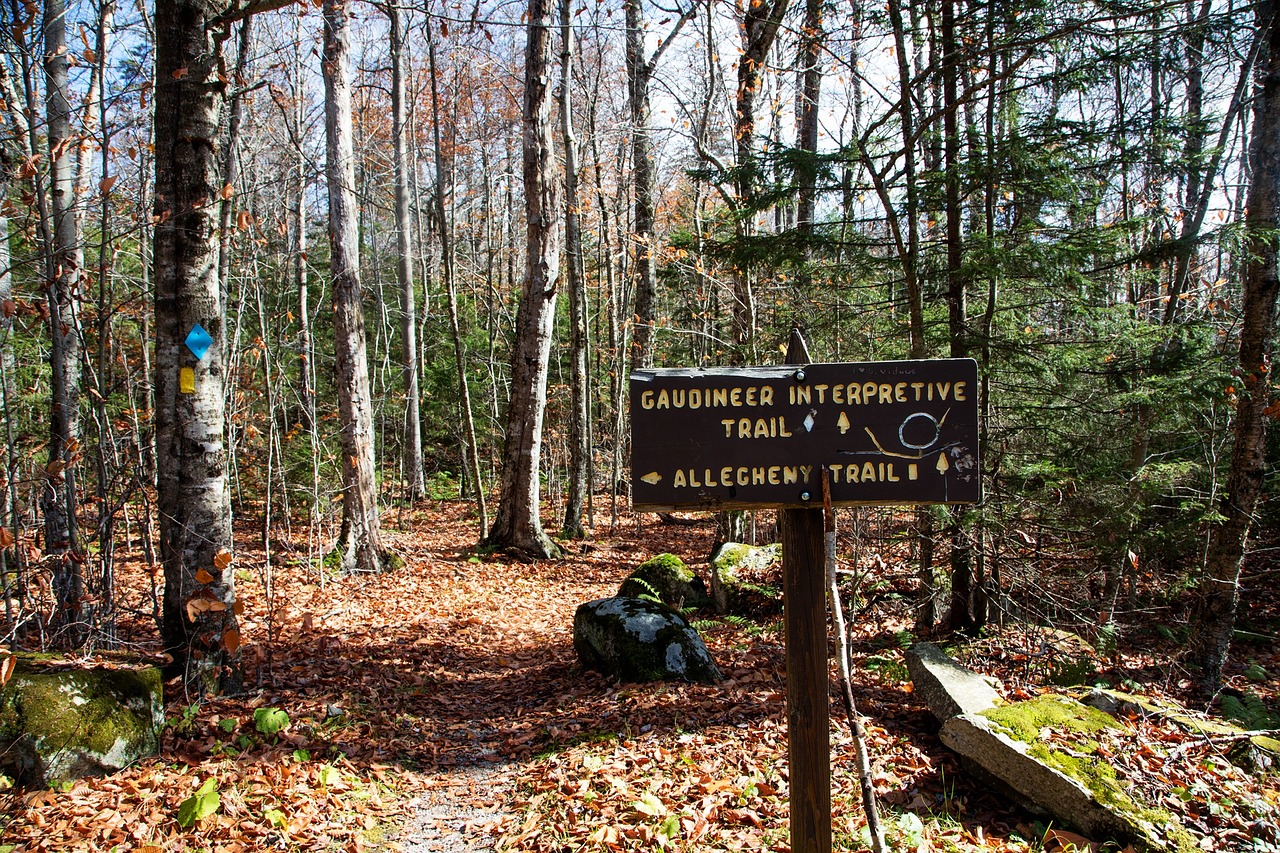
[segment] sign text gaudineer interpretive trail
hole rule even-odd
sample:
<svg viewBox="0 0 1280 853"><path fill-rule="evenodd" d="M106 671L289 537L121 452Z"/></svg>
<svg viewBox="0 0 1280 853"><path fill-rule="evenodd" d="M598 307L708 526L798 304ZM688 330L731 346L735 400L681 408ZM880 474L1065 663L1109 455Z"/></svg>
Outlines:
<svg viewBox="0 0 1280 853"><path fill-rule="evenodd" d="M631 374L632 478L633 502L637 509L724 509L821 506L821 471L827 467L834 504L970 503L979 501L977 367L971 358L910 361L808 364L770 367L642 370Z"/></svg>

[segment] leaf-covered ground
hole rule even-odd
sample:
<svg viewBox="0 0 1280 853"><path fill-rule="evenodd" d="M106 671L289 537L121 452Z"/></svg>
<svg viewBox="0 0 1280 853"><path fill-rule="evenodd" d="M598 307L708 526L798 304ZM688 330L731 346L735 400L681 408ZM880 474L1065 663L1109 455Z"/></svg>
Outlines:
<svg viewBox="0 0 1280 853"><path fill-rule="evenodd" d="M630 569L653 554L672 551L703 572L712 534L710 525L666 525L627 516L615 535L572 545L565 561L528 563L470 553L476 529L462 504L440 503L406 516L389 538L409 563L403 572L320 582L314 569L276 555L268 598L265 556L247 527L237 550L248 695L194 705L172 696L162 755L107 779L83 781L63 791L0 791L0 849L185 851L316 850L444 851L498 850L787 850L788 788L781 616L764 597L755 619L698 622L728 681L718 686L618 684L578 668L570 640L573 611L583 601L612 594ZM895 849L978 851L1057 849L1083 840L1040 823L967 775L936 738L937 725L912 695L902 660L909 611L892 589L909 575L893 553L860 554L861 589L880 589L853 624L856 698L869 726L876 787ZM1211 850L1280 850L1278 777L1245 773L1227 761L1225 747L1189 730L1135 719L1108 743L1121 778L1153 795ZM1093 651L1060 634L1013 626L962 651L971 662L1002 678L1010 697L1030 696L1097 660ZM833 702L832 752L835 847L840 850L864 849L853 745L839 706ZM1136 650L1129 643L1097 665L1106 681L1175 694L1181 689L1170 660L1178 645L1153 635ZM1275 713L1276 645L1255 643L1233 667L1233 680L1259 697L1259 714ZM148 575L136 566L127 576L141 612L150 608ZM139 618L131 629L140 653L155 650L154 628Z"/></svg>

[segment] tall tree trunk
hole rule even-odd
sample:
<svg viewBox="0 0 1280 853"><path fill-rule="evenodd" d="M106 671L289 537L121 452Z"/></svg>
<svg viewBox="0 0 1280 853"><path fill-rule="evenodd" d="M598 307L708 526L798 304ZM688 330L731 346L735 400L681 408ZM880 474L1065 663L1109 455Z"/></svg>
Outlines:
<svg viewBox="0 0 1280 853"><path fill-rule="evenodd" d="M66 41L66 12L63 0L46 0L44 11L44 57L53 244L49 257L52 266L47 275L46 292L50 316L50 414L48 456L41 499L47 553L54 556L53 586L57 608L54 627L67 632L63 638L71 646L80 646L87 638L88 627L83 614L84 586L77 525L77 462L79 455L80 334L78 305L83 259L73 169L77 141L72 134L67 75L69 64Z"/></svg>
<svg viewBox="0 0 1280 853"><path fill-rule="evenodd" d="M743 43L737 67L736 113L734 129L737 178L734 182L740 217L738 236L749 239L754 233L755 202L758 168L755 153L755 111L756 99L767 57L779 30L790 0L758 0L746 8L741 29ZM750 247L744 247L748 254L739 260L734 277L734 302L732 308L733 341L735 349L734 363L755 363L757 317Z"/></svg>
<svg viewBox="0 0 1280 853"><path fill-rule="evenodd" d="M893 205L882 178L867 157L863 143L863 155L885 208L894 237L906 287L908 307L909 352L913 359L926 358L926 344L924 336L923 300L918 273L918 261L920 248L916 159L915 120L911 93L912 77L908 54L901 0L887 0L898 68L899 98L897 106L900 122L906 207L901 217L893 213ZM936 621L935 580L933 566L933 514L929 507L918 507L915 513L919 565L918 572L919 583L915 627L917 634L928 634ZM905 219L906 235L902 234L901 223Z"/></svg>
<svg viewBox="0 0 1280 853"><path fill-rule="evenodd" d="M426 26L431 94L433 138L437 185L435 204L439 224L442 267L450 326L454 345L455 369L458 382L465 443L463 450L463 464L467 465L476 495L479 518L479 540L485 540L489 525L485 482L482 475L472 402L467 374L467 358L461 327L454 269L452 227L444 203L446 169L442 143L440 105L437 81L435 43L429 19Z"/></svg>
<svg viewBox="0 0 1280 853"><path fill-rule="evenodd" d="M0 528L15 530L14 510L17 504L17 481L18 451L13 439L12 405L16 402L15 362L13 342L12 273L10 245L10 224L6 205L0 204L0 414L4 419L7 449L3 461L3 483L0 489ZM5 118L12 118L13 132L0 141L0 199L8 199L16 164L24 157L20 141L25 138L26 128L18 97L10 78L7 63L0 62L0 93L9 103ZM22 581L17 572L17 548L0 548L0 593L4 598L6 635L14 626L14 586Z"/></svg>
<svg viewBox="0 0 1280 853"><path fill-rule="evenodd" d="M634 201L632 230L635 325L632 338L631 369L642 369L652 365L653 332L656 321L656 286L653 267L654 231L655 225L652 144L649 127L650 108L649 85L651 66L646 57L642 0L625 0L626 29L625 56L628 84L628 102L631 124L632 174Z"/></svg>
<svg viewBox="0 0 1280 853"><path fill-rule="evenodd" d="M406 400L404 420L404 442L403 459L410 500L418 500L425 494L416 329L417 310L415 293L412 218L410 195L410 159L407 128L406 81L407 58L400 7L393 1L386 7L390 22L392 73L392 110L395 170L395 207L397 250L397 271L399 280L401 319L401 362Z"/></svg>
<svg viewBox="0 0 1280 853"><path fill-rule="evenodd" d="M292 195L291 212L293 223L291 254L294 285L296 289L298 310L299 412L299 423L315 442L315 370L312 340L311 309L309 292L307 214L308 160L303 145L303 130L305 99L302 94L303 59L302 20L300 15L295 22L295 51L292 59L291 76L293 94L291 120L291 132L294 158L291 170L293 183L290 189Z"/></svg>
<svg viewBox="0 0 1280 853"><path fill-rule="evenodd" d="M508 404L499 507L486 544L536 558L559 557L561 550L543 531L540 518L540 459L550 351L553 338L560 256L560 242L556 224L559 201L554 172L555 156L550 114L552 101L550 36L552 21L550 0L529 0L523 115L523 171L526 213L526 267L512 348L511 369L511 397Z"/></svg>
<svg viewBox="0 0 1280 853"><path fill-rule="evenodd" d="M382 543L377 498L371 389L368 371L362 290L360 281L350 79L350 27L346 0L325 0L323 7L324 32L322 68L325 87L326 155L335 347L335 377L342 448L343 514L339 538L326 562L327 567L343 574L355 572L379 572L396 568L403 562Z"/></svg>
<svg viewBox="0 0 1280 853"><path fill-rule="evenodd" d="M569 311L571 375L570 458L562 537L568 539L580 539L586 536L582 519L584 506L589 496L589 466L591 450L588 398L587 323L586 295L580 218L578 144L573 126L572 99L574 39L570 0L560 0L561 61L560 98L561 125L564 149L565 215L565 248Z"/></svg>
<svg viewBox="0 0 1280 853"><path fill-rule="evenodd" d="M104 645L114 646L116 641L114 571L116 509L111 502L111 481L120 471L121 465L116 433L111 424L108 403L117 348L114 335L117 312L114 300L114 249L112 241L111 154L114 129L108 118L105 77L108 58L108 39L113 17L112 2L100 3L95 28L94 69L89 83L93 90L85 110L86 135L90 126L97 125L100 131L98 139L101 175L98 214L98 227L96 352L92 371L90 395L95 439L93 453L96 475L97 518L93 535L98 545L96 596L103 610L98 624ZM92 158L85 154L80 162L78 180L84 186ZM142 480L135 470L126 489L130 490ZM88 190L85 186L79 194L87 199ZM83 144L81 151L91 147Z"/></svg>
<svg viewBox="0 0 1280 853"><path fill-rule="evenodd" d="M817 156L819 131L819 105L822 76L821 57L825 39L823 19L823 3L819 0L806 0L804 21L800 37L800 50L801 84L799 88L798 129L797 147L804 157L797 168L797 228L804 243L806 263L801 272L800 284L802 291L812 285L812 271L810 264L814 252L812 243L815 231L815 215L817 192Z"/></svg>
<svg viewBox="0 0 1280 853"><path fill-rule="evenodd" d="M646 31L642 0L625 0L625 52L631 137L632 173L634 200L632 230L635 329L633 333L630 363L633 370L652 366L654 329L657 319L657 288L654 265L656 246L656 230L653 146L650 128L650 82L658 60L686 23L692 18L701 0L692 0L651 56L646 54Z"/></svg>
<svg viewBox="0 0 1280 853"><path fill-rule="evenodd" d="M942 0L941 24L944 127L944 188L946 221L948 326L951 358L964 358L969 355L966 299L967 275L965 271L962 221L963 211L960 180L960 153L958 81L959 77L960 49L955 30L956 0ZM951 630L971 632L975 624L973 562L970 525L964 522L964 507L951 507L948 535L951 543L950 561L952 589L950 615Z"/></svg>
<svg viewBox="0 0 1280 853"><path fill-rule="evenodd" d="M1271 361L1280 281L1277 276L1277 262L1280 252L1277 235L1280 224L1280 28L1275 26L1275 0L1263 0L1256 8L1257 27L1267 49L1260 59L1261 94L1254 99L1250 153L1251 181L1245 221L1244 273L1240 329L1239 382L1231 463L1219 510L1223 520L1212 532L1192 626L1189 657L1200 669L1199 686L1209 696L1220 687L1240 599L1240 575L1247 539L1266 470L1266 409L1272 405Z"/></svg>
<svg viewBox="0 0 1280 853"><path fill-rule="evenodd" d="M226 105L227 134L223 150L223 182L219 196L219 276L223 294L224 311L227 305L227 295L230 282L232 237L236 230L231 221L234 205L234 190L240 171L240 141L244 109L243 89L248 71L248 64L253 44L252 17L246 17L241 23L238 36L235 69L231 83L235 88Z"/></svg>
<svg viewBox="0 0 1280 853"><path fill-rule="evenodd" d="M220 82L218 46L211 38L211 21L223 6L208 0L173 0L156 6L155 196L154 269L156 333L155 412L160 551L165 580L161 634L175 674L181 674L189 693L235 691L241 680L234 583L224 404L223 311L219 282L216 208L208 202L220 191L219 138L224 85ZM205 329L214 342L200 359L183 343L197 323Z"/></svg>

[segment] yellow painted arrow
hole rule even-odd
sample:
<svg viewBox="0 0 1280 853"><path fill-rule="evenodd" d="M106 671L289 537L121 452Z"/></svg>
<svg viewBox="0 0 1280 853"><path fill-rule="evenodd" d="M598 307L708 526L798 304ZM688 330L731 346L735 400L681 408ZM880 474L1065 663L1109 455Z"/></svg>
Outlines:
<svg viewBox="0 0 1280 853"><path fill-rule="evenodd" d="M946 457L945 453L940 453L938 459L936 466L936 470L941 474L945 474L951 467Z"/></svg>
<svg viewBox="0 0 1280 853"><path fill-rule="evenodd" d="M650 485L656 485L663 479L662 475L655 471L641 477L640 479L644 482Z"/></svg>
<svg viewBox="0 0 1280 853"><path fill-rule="evenodd" d="M847 432L851 425L846 413L842 411L837 422L841 435Z"/></svg>

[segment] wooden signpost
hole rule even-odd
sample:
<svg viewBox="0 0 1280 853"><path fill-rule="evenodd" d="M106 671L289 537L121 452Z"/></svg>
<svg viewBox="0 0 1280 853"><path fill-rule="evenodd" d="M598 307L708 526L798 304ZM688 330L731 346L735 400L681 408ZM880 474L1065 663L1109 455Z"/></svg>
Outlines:
<svg viewBox="0 0 1280 853"><path fill-rule="evenodd" d="M811 364L803 338L793 330L786 365L773 367L643 370L631 374L632 494L636 510L781 509L786 653L791 849L796 853L831 853L831 820L828 674L825 610L823 475L826 471L833 505L948 503L975 503L980 495L976 363L969 359L829 364Z"/></svg>

